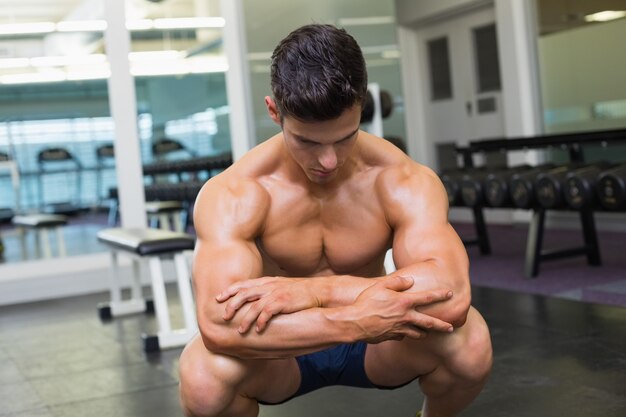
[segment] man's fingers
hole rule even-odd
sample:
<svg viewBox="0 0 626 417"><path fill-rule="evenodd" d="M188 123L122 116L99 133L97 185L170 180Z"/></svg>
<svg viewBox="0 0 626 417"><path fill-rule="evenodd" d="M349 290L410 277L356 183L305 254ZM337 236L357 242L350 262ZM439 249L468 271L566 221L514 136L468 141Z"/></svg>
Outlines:
<svg viewBox="0 0 626 417"><path fill-rule="evenodd" d="M228 320L232 319L238 310L246 303L258 300L261 298L261 295L255 292L251 292L245 291L238 294L228 302L225 308L225 312L223 318L224 320Z"/></svg>
<svg viewBox="0 0 626 417"><path fill-rule="evenodd" d="M260 287L269 283L276 281L278 279L275 277L266 277L264 278L259 278L246 280L237 282L231 285L215 297L218 302L223 302L243 290L256 287Z"/></svg>
<svg viewBox="0 0 626 417"><path fill-rule="evenodd" d="M411 293L413 297L413 303L415 306L426 305L438 302L447 300L451 298L453 294L451 290L447 289L438 289L436 290L430 290Z"/></svg>
<svg viewBox="0 0 626 417"><path fill-rule="evenodd" d="M270 319L281 311L274 306L275 305L270 304L263 309L259 315L257 319L256 331L260 333L264 331Z"/></svg>
<svg viewBox="0 0 626 417"><path fill-rule="evenodd" d="M247 333L257 319L259 315L263 308L262 302L257 302L250 305L250 307L242 320L238 329L238 332L242 334Z"/></svg>
<svg viewBox="0 0 626 417"><path fill-rule="evenodd" d="M444 321L428 315L418 312L414 312L410 318L411 322L414 327L428 331L449 332L453 332L453 325Z"/></svg>
<svg viewBox="0 0 626 417"><path fill-rule="evenodd" d="M386 277L382 282L385 288L395 291L404 291L412 287L413 283L414 283L413 278L397 275Z"/></svg>
<svg viewBox="0 0 626 417"><path fill-rule="evenodd" d="M422 339L426 337L428 333L418 328L413 326L409 326L405 331L405 336L410 338L413 339Z"/></svg>
<svg viewBox="0 0 626 417"><path fill-rule="evenodd" d="M241 289L240 284L237 284L230 286L226 289L216 296L216 300L220 303L225 301L234 295Z"/></svg>

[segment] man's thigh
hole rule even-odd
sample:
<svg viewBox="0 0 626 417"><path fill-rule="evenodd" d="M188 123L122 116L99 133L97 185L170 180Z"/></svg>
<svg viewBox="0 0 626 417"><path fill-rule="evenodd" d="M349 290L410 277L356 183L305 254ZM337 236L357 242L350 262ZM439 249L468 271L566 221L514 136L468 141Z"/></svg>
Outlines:
<svg viewBox="0 0 626 417"><path fill-rule="evenodd" d="M416 378L431 372L441 365L452 366L459 356L464 355L465 349L470 342L470 336L484 333L488 336L488 329L482 317L475 309L471 308L464 326L458 328L452 333L432 333L423 339L414 339L406 338L401 341L388 341L377 344L368 345L365 356L365 370L371 382L376 385L393 387L401 385L411 381Z"/></svg>
<svg viewBox="0 0 626 417"><path fill-rule="evenodd" d="M187 346L180 357L180 377L182 386L193 385L194 391L207 391L207 396L216 389L221 392L239 395L269 403L278 403L292 396L297 390L300 384L300 371L295 359L273 359L269 360L253 359L241 359L211 352L204 346L201 337L197 336Z"/></svg>

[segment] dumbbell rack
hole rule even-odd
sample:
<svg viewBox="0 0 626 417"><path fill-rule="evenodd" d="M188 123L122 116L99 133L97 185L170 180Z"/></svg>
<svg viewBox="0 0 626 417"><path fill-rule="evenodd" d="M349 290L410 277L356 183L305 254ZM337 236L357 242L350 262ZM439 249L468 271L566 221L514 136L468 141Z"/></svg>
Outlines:
<svg viewBox="0 0 626 417"><path fill-rule="evenodd" d="M570 163L584 163L583 147L587 145L598 144L608 145L612 143L626 142L626 130L620 129L568 134L555 134L524 138L479 140L470 142L468 148L458 148L458 152L463 156L464 165L467 169L473 167L473 155L494 152L507 152L519 150L558 148L568 151ZM599 249L594 217L594 208L584 208L577 210L580 215L581 228L584 242L584 246L547 251L542 248L543 243L545 220L548 209L536 205L530 208L533 212L529 226L526 249L525 274L530 279L538 276L540 262L545 261L583 255L587 257L588 265L598 266L602 263ZM473 207L477 236L475 241L481 245L481 253L485 253L482 248L489 247L489 241L482 211L484 206Z"/></svg>

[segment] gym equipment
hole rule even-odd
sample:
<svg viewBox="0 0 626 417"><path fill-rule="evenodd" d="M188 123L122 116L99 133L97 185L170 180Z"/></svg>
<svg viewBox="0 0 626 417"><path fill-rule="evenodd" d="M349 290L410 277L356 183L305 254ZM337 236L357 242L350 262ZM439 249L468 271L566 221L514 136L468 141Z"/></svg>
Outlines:
<svg viewBox="0 0 626 417"><path fill-rule="evenodd" d="M162 201L146 202L146 210L150 226L154 228L160 228L166 230L173 230L179 232L183 232L183 223L181 218L182 214L185 210L184 205L181 201Z"/></svg>
<svg viewBox="0 0 626 417"><path fill-rule="evenodd" d="M541 165L526 171L514 173L510 178L509 183L509 192L513 207L527 209L533 208L536 204L535 191L535 179L538 174L556 167L549 165Z"/></svg>
<svg viewBox="0 0 626 417"><path fill-rule="evenodd" d="M465 180L469 182L473 175L479 176L486 175L486 171L485 168L458 168L460 169L455 169L443 171L439 175L448 196L449 207L457 207L466 205L462 195L462 185ZM471 208L473 205L469 205Z"/></svg>
<svg viewBox="0 0 626 417"><path fill-rule="evenodd" d="M361 118L361 123L367 123L372 122L375 113L375 109L374 96L372 95L372 91L368 90L366 96L365 100L362 107ZM381 118L385 119L389 117L392 113L394 108L393 97L388 91L384 90L380 90L379 95L379 101L381 109Z"/></svg>
<svg viewBox="0 0 626 417"><path fill-rule="evenodd" d="M462 201L461 199L460 186L460 182L464 174L464 170L458 169L460 170L453 170L442 173L439 175L447 194L449 206L451 207L456 206L460 206Z"/></svg>
<svg viewBox="0 0 626 417"><path fill-rule="evenodd" d="M45 213L68 215L75 215L83 211L79 204L82 188L82 174L81 176L82 165L78 159L67 149L59 147L52 147L40 151L37 156L37 160L39 167L38 185L39 191L40 205ZM58 175L67 177L69 172L73 172L75 176L73 187L75 191L73 201L61 202L53 202L45 204L45 188L43 182L45 176ZM56 165L57 169L51 171L50 166Z"/></svg>
<svg viewBox="0 0 626 417"><path fill-rule="evenodd" d="M576 210L585 209L589 209L597 207L598 203L598 199L596 195L596 182L600 173L613 166L606 162L599 162L586 167L574 170L567 173L563 185L563 195L566 202L569 207Z"/></svg>
<svg viewBox="0 0 626 417"><path fill-rule="evenodd" d="M193 250L196 238L187 234L157 229L127 228L110 228L101 230L97 235L98 240L109 248L111 257L110 290L110 302L98 305L99 317L105 320L119 316L149 311L153 305L157 318L159 329L156 335L141 335L146 353L185 345L197 331L197 325L189 271L184 251ZM161 261L173 259L176 268L178 292L181 302L185 326L179 329L172 330ZM131 299L122 300L118 259L118 253L124 253L132 257L133 263L133 273L131 287ZM148 264L152 290L153 304L143 298L141 290L140 275L141 262Z"/></svg>
<svg viewBox="0 0 626 417"><path fill-rule="evenodd" d="M20 237L23 255L27 254L26 245L26 231L35 231L35 236L36 252L37 256L42 256L43 251L43 258L51 258L52 254L51 249L49 244L48 231L51 230L55 232L57 239L57 243L58 255L61 257L66 256L66 249L61 226L67 225L67 216L63 215L47 214L34 214L30 215L16 216L12 219L13 224L17 227Z"/></svg>
<svg viewBox="0 0 626 417"><path fill-rule="evenodd" d="M10 222L14 215L20 211L19 207L20 205L20 179L19 170L16 162L12 160L8 153L0 152L0 171L9 171L13 193L13 206L0 208L0 223L6 223Z"/></svg>
<svg viewBox="0 0 626 417"><path fill-rule="evenodd" d="M490 173L486 176L483 182L484 197L486 205L493 207L511 207L513 203L512 202L509 191L509 181L514 174L521 173L532 169L532 167L528 165L520 165L496 172Z"/></svg>
<svg viewBox="0 0 626 417"><path fill-rule="evenodd" d="M625 163L600 173L597 181L596 190L599 201L602 207L608 210L622 210L626 209L626 163Z"/></svg>
<svg viewBox="0 0 626 417"><path fill-rule="evenodd" d="M470 172L464 174L460 182L460 189L461 199L464 205L468 207L477 207L484 206L485 202L483 184L485 179L494 171L499 172L505 169L504 167L489 168L485 167L484 168Z"/></svg>
<svg viewBox="0 0 626 417"><path fill-rule="evenodd" d="M560 166L538 173L535 179L535 199L540 206L547 209L557 209L566 207L563 191L563 187L565 178L570 171L586 167L579 164L568 164Z"/></svg>

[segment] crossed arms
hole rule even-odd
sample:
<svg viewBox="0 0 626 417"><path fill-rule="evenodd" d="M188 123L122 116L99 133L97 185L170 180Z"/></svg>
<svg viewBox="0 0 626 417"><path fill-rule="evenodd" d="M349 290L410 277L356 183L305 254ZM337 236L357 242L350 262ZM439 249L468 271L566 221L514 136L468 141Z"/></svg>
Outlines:
<svg viewBox="0 0 626 417"><path fill-rule="evenodd" d="M263 277L262 257L255 243L270 205L268 193L257 183L250 180L222 181L218 178L203 189L197 203L195 220L198 236L193 272L200 330L205 346L211 351L244 358L279 358L296 356L339 344L360 341L375 343L407 337L418 339L425 336L430 331L450 331L464 323L470 302L467 255L458 237L447 221L447 200L441 185L433 174L408 175L399 169L384 175L377 183L388 220L394 231L393 250L394 260L399 269L390 275L372 278L342 275L297 278ZM402 192L408 189L421 189L419 199L412 193Z"/></svg>

